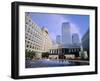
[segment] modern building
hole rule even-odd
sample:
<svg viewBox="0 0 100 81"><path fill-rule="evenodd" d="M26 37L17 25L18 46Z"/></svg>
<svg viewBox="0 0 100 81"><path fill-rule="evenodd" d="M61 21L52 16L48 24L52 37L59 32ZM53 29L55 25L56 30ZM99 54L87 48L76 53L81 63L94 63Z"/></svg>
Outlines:
<svg viewBox="0 0 100 81"><path fill-rule="evenodd" d="M57 44L61 44L61 37L62 36L58 35L56 37L56 42Z"/></svg>
<svg viewBox="0 0 100 81"><path fill-rule="evenodd" d="M43 28L38 26L34 21L32 21L31 13L26 12L25 15L25 50L30 51L34 51L36 54L38 58L42 58L41 57L42 52L46 52L51 48L52 44L52 42L49 36L48 30L47 29L43 27Z"/></svg>
<svg viewBox="0 0 100 81"><path fill-rule="evenodd" d="M80 43L79 36L77 33L73 33L75 34L72 34L72 44L76 44L75 45Z"/></svg>
<svg viewBox="0 0 100 81"><path fill-rule="evenodd" d="M79 57L79 53L81 49L81 45L79 41L79 35L76 33L75 32L72 36L71 31L71 27L69 22L66 22L62 23L62 37L59 36L59 34L56 38L56 41L58 45L57 44L54 48L54 45L52 49L50 49L50 55L51 53L50 57L53 57L54 54L54 57L59 58L73 58L74 60L75 57ZM62 41L59 45L60 40L61 37L62 39Z"/></svg>
<svg viewBox="0 0 100 81"><path fill-rule="evenodd" d="M72 38L71 33L70 23L68 22L64 22L62 25L62 38L59 34L56 38L56 43L55 41L54 45L49 35L49 32L47 28L45 27L41 27L39 26L32 20L31 13L25 13L25 50L30 51L34 51L36 53L36 57L39 58L43 57L42 56L42 53L47 52L48 52L51 54L49 55L51 59L51 57L56 58L57 56L57 59L64 57L65 59L65 57L68 58L73 58L78 57L78 54L80 50L80 44L79 46L77 45L73 45L72 42L74 43L78 43L79 41L77 33L76 35L75 33ZM73 42L72 40L73 38Z"/></svg>
<svg viewBox="0 0 100 81"><path fill-rule="evenodd" d="M56 55L58 59L59 58L60 58L61 55L62 56L66 58L74 59L75 57L79 57L79 53L81 49L80 46L80 44L76 45L71 44L69 45L57 45L51 49L50 50L50 56L51 58L54 54L54 58ZM58 56L57 56L57 55L58 55Z"/></svg>
<svg viewBox="0 0 100 81"><path fill-rule="evenodd" d="M72 44L72 40L71 31L71 27L69 22L64 22L62 25L62 44Z"/></svg>
<svg viewBox="0 0 100 81"><path fill-rule="evenodd" d="M90 54L89 48L90 44L89 43L90 39L89 41L89 28L83 36L81 41L82 41L83 52L84 51L86 51L88 55L89 58L89 52Z"/></svg>

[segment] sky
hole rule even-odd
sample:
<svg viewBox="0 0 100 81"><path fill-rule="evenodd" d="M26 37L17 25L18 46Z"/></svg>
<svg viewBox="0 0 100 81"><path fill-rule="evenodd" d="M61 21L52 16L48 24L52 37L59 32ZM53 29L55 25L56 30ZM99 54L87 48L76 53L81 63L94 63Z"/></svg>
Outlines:
<svg viewBox="0 0 100 81"><path fill-rule="evenodd" d="M57 35L61 35L61 31L62 23L65 22L70 22L71 26L71 34L76 33L80 34L79 35L80 40L82 37L88 29L89 27L89 16L87 15L81 15L67 14L58 14L44 13L35 13L31 12L32 18L32 19L38 26L42 27L46 27L48 30L50 36L52 40L55 40Z"/></svg>

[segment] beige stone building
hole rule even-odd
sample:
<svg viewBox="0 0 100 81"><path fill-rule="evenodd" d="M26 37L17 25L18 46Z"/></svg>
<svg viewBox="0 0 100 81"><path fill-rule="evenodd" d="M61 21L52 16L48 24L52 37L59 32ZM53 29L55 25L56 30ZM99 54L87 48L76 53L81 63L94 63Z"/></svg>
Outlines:
<svg viewBox="0 0 100 81"><path fill-rule="evenodd" d="M43 38L42 46L42 50L46 52L49 52L49 49L53 48L52 47L52 41L50 37L49 38L49 33L47 28L45 27L42 28L42 33L43 37L42 40Z"/></svg>
<svg viewBox="0 0 100 81"><path fill-rule="evenodd" d="M36 54L38 58L42 58L41 57L42 52L48 52L49 50L52 46L52 40L50 39L48 29L45 27L40 27L33 21L32 20L31 13L25 13L25 50L29 50L27 51L31 50L29 51L34 51Z"/></svg>

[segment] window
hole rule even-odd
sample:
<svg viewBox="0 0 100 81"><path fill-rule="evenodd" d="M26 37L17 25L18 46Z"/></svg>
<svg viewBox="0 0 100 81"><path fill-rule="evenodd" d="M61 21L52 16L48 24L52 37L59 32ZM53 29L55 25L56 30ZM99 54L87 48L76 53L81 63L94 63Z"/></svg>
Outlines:
<svg viewBox="0 0 100 81"><path fill-rule="evenodd" d="M73 48L72 51L73 53Z"/></svg>
<svg viewBox="0 0 100 81"><path fill-rule="evenodd" d="M25 39L27 39L27 36L25 36Z"/></svg>
<svg viewBox="0 0 100 81"><path fill-rule="evenodd" d="M31 48L32 48L31 44L30 47Z"/></svg>
<svg viewBox="0 0 100 81"><path fill-rule="evenodd" d="M28 24L27 20L26 23L27 24Z"/></svg>
<svg viewBox="0 0 100 81"><path fill-rule="evenodd" d="M34 50L34 45L33 48Z"/></svg>
<svg viewBox="0 0 100 81"><path fill-rule="evenodd" d="M28 43L30 43L29 40Z"/></svg>
<svg viewBox="0 0 100 81"><path fill-rule="evenodd" d="M76 52L76 49L74 49L74 52Z"/></svg>
<svg viewBox="0 0 100 81"><path fill-rule="evenodd" d="M27 46L28 48L28 45Z"/></svg>
<svg viewBox="0 0 100 81"><path fill-rule="evenodd" d="M30 22L31 22L30 18L29 21Z"/></svg>
<svg viewBox="0 0 100 81"><path fill-rule="evenodd" d="M70 48L69 50L69 54L71 52Z"/></svg>
<svg viewBox="0 0 100 81"><path fill-rule="evenodd" d="M79 49L76 50L79 51Z"/></svg>

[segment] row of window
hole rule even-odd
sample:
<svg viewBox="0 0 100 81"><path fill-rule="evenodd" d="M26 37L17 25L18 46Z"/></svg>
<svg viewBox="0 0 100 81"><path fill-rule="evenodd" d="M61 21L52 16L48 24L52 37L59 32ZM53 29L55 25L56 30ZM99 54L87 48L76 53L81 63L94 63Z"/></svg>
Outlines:
<svg viewBox="0 0 100 81"><path fill-rule="evenodd" d="M79 49L71 49L65 50L67 49L63 50L56 50L58 49L54 50L54 49L49 51L52 53L62 53L60 52L65 53L67 53L78 52L81 50Z"/></svg>
<svg viewBox="0 0 100 81"><path fill-rule="evenodd" d="M26 45L26 49L29 48L37 50L42 50L42 47L37 45Z"/></svg>
<svg viewBox="0 0 100 81"><path fill-rule="evenodd" d="M26 49L29 48L37 50L46 50L50 47L48 46L44 46L44 47L39 45L31 44L26 44ZM45 49L42 49L43 48Z"/></svg>
<svg viewBox="0 0 100 81"><path fill-rule="evenodd" d="M33 30L34 29L38 32L39 31L40 33L41 29L34 23L33 23L31 19L28 19L24 22L26 22L25 26L29 28L30 26Z"/></svg>
<svg viewBox="0 0 100 81"><path fill-rule="evenodd" d="M28 45L26 44L35 45L42 46L42 42L33 41L27 40L25 40L25 44Z"/></svg>
<svg viewBox="0 0 100 81"><path fill-rule="evenodd" d="M36 40L37 41L41 42L43 40L42 37L41 37L34 35L25 35L25 39L28 39L32 41Z"/></svg>
<svg viewBox="0 0 100 81"><path fill-rule="evenodd" d="M30 33L30 36L34 36L40 39L42 36L41 34L33 33L35 32L26 31L27 34L25 35L29 35Z"/></svg>
<svg viewBox="0 0 100 81"><path fill-rule="evenodd" d="M37 30L30 30L29 28L24 32L27 32L31 34L35 34L39 36L41 36L43 34L40 32L35 31Z"/></svg>
<svg viewBox="0 0 100 81"><path fill-rule="evenodd" d="M25 39L34 43L41 44L42 42L43 41L35 38L25 37Z"/></svg>
<svg viewBox="0 0 100 81"><path fill-rule="evenodd" d="M47 35L43 35L43 33L40 27L38 27L38 25L32 21L31 16L30 18L30 14L26 14L25 28L25 39L28 41L25 41L26 47L27 48L35 49L38 50L38 49L41 50L43 49L41 49L42 47L43 46L47 48L48 45L49 48L49 45L47 44L49 41ZM44 37L45 39L44 40L46 41L44 45L41 43L43 43L43 39ZM43 37L43 38L42 38L42 37ZM46 46L45 46L45 45L46 45Z"/></svg>
<svg viewBox="0 0 100 81"><path fill-rule="evenodd" d="M26 24L25 27L26 31L29 30L35 30L32 32L41 33L42 32L40 28L39 27L35 28L37 27L32 25L31 27L29 24Z"/></svg>

